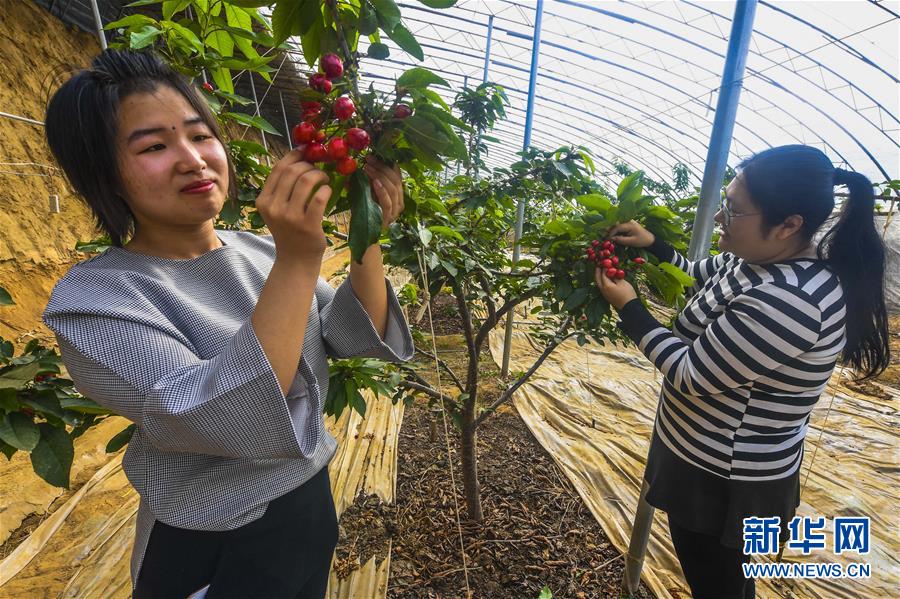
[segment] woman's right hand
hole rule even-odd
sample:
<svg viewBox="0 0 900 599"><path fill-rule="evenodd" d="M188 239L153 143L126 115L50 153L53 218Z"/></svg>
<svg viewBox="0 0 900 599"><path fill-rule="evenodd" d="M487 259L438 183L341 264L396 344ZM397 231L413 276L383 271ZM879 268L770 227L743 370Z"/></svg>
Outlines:
<svg viewBox="0 0 900 599"><path fill-rule="evenodd" d="M327 245L326 238L322 225L326 205L332 194L328 174L302 159L302 146L287 153L273 168L256 202L256 207L273 236L278 258L299 262L320 261Z"/></svg>
<svg viewBox="0 0 900 599"><path fill-rule="evenodd" d="M617 244L630 247L641 248L646 248L653 244L656 236L634 220L631 220L626 222L615 225L606 233L609 240Z"/></svg>

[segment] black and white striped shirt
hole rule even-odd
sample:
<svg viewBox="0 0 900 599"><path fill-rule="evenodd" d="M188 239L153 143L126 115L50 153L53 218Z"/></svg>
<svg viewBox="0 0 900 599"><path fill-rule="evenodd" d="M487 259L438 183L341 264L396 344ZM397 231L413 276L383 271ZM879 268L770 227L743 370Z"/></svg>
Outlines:
<svg viewBox="0 0 900 599"><path fill-rule="evenodd" d="M661 259L667 252L669 260L696 279L689 301L669 332L654 319L638 299L631 302L621 310L622 326L664 376L655 430L661 441L678 457L699 468L728 479L756 481L783 479L799 470L810 412L824 389L845 344L845 313L843 292L836 274L828 269L825 262L813 259L798 259L772 264L751 264L731 254L721 254L693 264L670 248L656 248Z"/></svg>

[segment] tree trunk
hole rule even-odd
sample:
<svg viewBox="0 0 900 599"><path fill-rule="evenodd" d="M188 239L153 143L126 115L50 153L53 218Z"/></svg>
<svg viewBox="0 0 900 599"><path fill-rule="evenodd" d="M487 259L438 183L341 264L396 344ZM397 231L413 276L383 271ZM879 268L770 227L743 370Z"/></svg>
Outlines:
<svg viewBox="0 0 900 599"><path fill-rule="evenodd" d="M476 429L473 422L464 422L461 434L461 457L464 493L467 503L469 519L480 523L483 519L480 497L480 489L477 472L476 443L477 438Z"/></svg>

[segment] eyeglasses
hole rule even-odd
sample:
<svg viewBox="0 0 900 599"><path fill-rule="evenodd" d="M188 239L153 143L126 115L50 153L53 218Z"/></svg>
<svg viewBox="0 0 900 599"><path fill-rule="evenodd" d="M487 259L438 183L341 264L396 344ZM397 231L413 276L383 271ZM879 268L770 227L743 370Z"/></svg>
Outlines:
<svg viewBox="0 0 900 599"><path fill-rule="evenodd" d="M721 210L724 216L723 223L724 228L728 229L730 226L732 218L737 218L762 214L760 213L738 213L731 210L727 204L727 200L723 197L721 204Z"/></svg>

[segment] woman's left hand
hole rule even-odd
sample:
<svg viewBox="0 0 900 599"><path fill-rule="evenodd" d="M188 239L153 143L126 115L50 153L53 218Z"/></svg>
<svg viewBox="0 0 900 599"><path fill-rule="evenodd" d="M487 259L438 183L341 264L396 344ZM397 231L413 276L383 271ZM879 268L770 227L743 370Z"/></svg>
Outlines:
<svg viewBox="0 0 900 599"><path fill-rule="evenodd" d="M607 302L619 311L630 301L638 297L632 285L623 279L612 279L606 276L604 269L597 267L595 270L595 282L602 295Z"/></svg>
<svg viewBox="0 0 900 599"><path fill-rule="evenodd" d="M366 161L364 171L371 181L375 198L382 210L383 220L383 228L386 228L396 220L404 209L404 191L399 166L389 167L379 160L370 156Z"/></svg>

